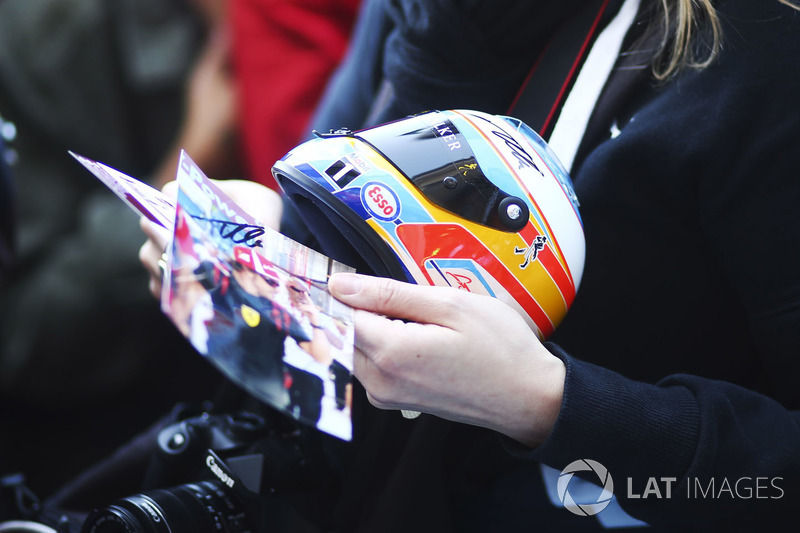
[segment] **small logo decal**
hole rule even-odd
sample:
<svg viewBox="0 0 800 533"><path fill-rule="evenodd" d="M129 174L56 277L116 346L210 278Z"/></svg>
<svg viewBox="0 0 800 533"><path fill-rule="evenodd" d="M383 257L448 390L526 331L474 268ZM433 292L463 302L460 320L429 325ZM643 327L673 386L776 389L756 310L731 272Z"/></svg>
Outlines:
<svg viewBox="0 0 800 533"><path fill-rule="evenodd" d="M473 280L471 277L460 274L457 274L452 272L446 271L445 274L451 277L453 282L453 286L459 289L464 290L471 292L469 286Z"/></svg>
<svg viewBox="0 0 800 533"><path fill-rule="evenodd" d="M591 516L600 512L608 506L613 496L614 485L612 477L601 463L590 459L582 459L570 463L561 473L557 482L557 489L559 499L566 509L579 516ZM594 502L588 503L576 502L570 493L568 487L575 473L580 471L592 472L596 475L603 489Z"/></svg>
<svg viewBox="0 0 800 533"><path fill-rule="evenodd" d="M522 269L525 269L529 264L537 259L539 251L541 251L545 246L547 242L547 237L540 235L536 236L532 244L526 248L515 247L514 253L518 255L524 255L524 262L518 266Z"/></svg>
<svg viewBox="0 0 800 533"><path fill-rule="evenodd" d="M325 172L331 179L331 180L337 184L339 188L344 188L352 181L360 176L361 172L349 157L345 156L345 158L340 159L335 162L326 169Z"/></svg>
<svg viewBox="0 0 800 533"><path fill-rule="evenodd" d="M245 322L250 328L254 328L258 326L260 322L261 318L260 313L256 310L244 304L242 304L240 309L242 317Z"/></svg>
<svg viewBox="0 0 800 533"><path fill-rule="evenodd" d="M400 202L398 197L394 191L387 186L376 182L369 182L362 187L360 196L362 203L366 209L374 218L388 222L395 220L399 217L400 209Z"/></svg>

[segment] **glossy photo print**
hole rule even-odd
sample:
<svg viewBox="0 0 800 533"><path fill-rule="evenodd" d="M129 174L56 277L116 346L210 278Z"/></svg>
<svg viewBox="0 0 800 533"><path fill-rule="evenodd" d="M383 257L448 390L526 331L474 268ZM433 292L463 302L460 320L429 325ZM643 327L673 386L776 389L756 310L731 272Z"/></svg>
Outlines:
<svg viewBox="0 0 800 533"><path fill-rule="evenodd" d="M203 173L187 154L182 151L176 177L179 187L177 202L152 187L103 164L76 154L70 154L139 214L173 231L172 241L167 250L161 307L198 352L247 393L301 422L344 440L352 439L351 403L354 339L353 310L331 297L326 288L330 274L353 270L262 225L243 210Z"/></svg>
<svg viewBox="0 0 800 533"><path fill-rule="evenodd" d="M213 185L188 158L183 158L178 175L179 190L171 254L168 263L169 283L165 283L162 304L166 313L197 350L222 372L252 395L298 420L345 440L350 440L352 433L350 410L352 382L353 336L352 309L332 298L326 290L328 276L335 271L344 271L349 269L260 225L238 208Z"/></svg>

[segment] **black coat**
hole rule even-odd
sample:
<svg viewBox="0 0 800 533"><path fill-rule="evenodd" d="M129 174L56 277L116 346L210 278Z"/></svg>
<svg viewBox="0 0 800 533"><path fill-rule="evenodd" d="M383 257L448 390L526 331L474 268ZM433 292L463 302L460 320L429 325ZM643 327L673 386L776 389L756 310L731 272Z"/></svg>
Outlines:
<svg viewBox="0 0 800 533"><path fill-rule="evenodd" d="M347 469L334 527L346 531L527 531L598 527L594 518L575 516L547 503L537 461L559 470L578 458L600 461L615 480L615 493L625 511L652 524L678 530L745 530L788 521L800 492L800 390L794 383L800 371L800 182L796 177L800 162L800 114L795 110L800 81L796 50L800 49L800 14L773 0L729 0L718 2L725 37L719 59L705 70L687 70L662 85L645 75L628 81L594 118L572 173L587 237L586 269L576 301L548 347L568 365L562 411L550 439L536 450L523 450L489 432L424 416L411 422L392 412L379 412L363 401L356 402L355 442L347 451L356 459ZM513 95L526 69L507 68L511 76L495 78L476 91L469 80L484 80L494 65L490 54L476 55L468 70L455 61L431 67L437 56L413 54L425 40L412 31L440 24L444 2L431 2L430 21L420 14L420 2L368 2L351 54L332 84L313 125L320 130L379 122L432 107L464 107L493 112ZM535 57L541 45L531 41L530 57Z"/></svg>

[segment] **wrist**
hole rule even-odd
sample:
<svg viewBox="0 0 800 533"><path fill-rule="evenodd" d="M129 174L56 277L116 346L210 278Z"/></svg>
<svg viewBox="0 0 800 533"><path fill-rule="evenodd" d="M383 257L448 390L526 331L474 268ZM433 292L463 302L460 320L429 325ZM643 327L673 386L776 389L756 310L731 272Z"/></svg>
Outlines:
<svg viewBox="0 0 800 533"><path fill-rule="evenodd" d="M526 446L536 447L542 444L549 436L559 415L563 398L566 370L564 363L541 347L546 354L544 358L536 357L532 365L525 371L521 371L512 396L515 400L514 405L510 407L509 414L504 427L498 430L502 433Z"/></svg>

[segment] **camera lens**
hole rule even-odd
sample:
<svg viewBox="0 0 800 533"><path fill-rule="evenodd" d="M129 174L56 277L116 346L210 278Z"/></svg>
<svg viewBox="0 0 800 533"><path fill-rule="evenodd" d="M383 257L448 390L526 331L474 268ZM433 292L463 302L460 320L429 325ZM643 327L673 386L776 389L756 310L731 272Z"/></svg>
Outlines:
<svg viewBox="0 0 800 533"><path fill-rule="evenodd" d="M248 518L242 507L219 482L205 481L164 489L152 490L124 498L105 508L93 511L88 517L83 526L81 533L249 533L251 530Z"/></svg>

